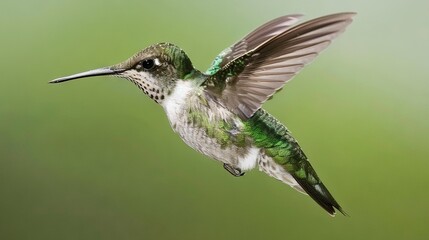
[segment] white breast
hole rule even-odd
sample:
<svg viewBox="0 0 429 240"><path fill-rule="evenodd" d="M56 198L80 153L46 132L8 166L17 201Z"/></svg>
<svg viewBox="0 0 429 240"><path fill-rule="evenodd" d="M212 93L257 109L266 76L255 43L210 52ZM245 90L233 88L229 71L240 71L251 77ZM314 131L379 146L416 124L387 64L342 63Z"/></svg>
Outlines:
<svg viewBox="0 0 429 240"><path fill-rule="evenodd" d="M165 99L162 104L162 105L166 113L169 120L172 125L179 119L182 114L183 107L186 106L186 100L188 99L191 92L194 88L192 82L188 81L178 80L178 81L175 88L172 93L168 96L167 95Z"/></svg>
<svg viewBox="0 0 429 240"><path fill-rule="evenodd" d="M239 168L243 171L249 170L255 167L260 153L259 149L254 147L239 147L235 145L224 146L212 136L209 137L205 129L189 121L189 111L197 109L207 118L208 124L215 124L220 121L234 121L237 128L236 131L240 131L243 126L242 122L229 111L216 105L217 103L208 99L206 101L200 102L198 95L200 90L196 85L188 81L179 80L173 92L161 103L173 129L182 139L185 143L197 151L214 159L230 165Z"/></svg>

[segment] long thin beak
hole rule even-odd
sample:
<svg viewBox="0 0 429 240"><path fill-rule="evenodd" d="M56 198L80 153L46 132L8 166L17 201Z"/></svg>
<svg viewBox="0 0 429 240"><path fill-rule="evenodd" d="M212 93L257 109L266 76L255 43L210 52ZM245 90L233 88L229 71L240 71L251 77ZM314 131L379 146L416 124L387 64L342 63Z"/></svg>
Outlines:
<svg viewBox="0 0 429 240"><path fill-rule="evenodd" d="M126 70L124 69L117 69L110 67L105 67L107 68L102 68L91 70L76 74L68 76L55 79L50 81L49 83L59 83L71 80L82 78L98 76L111 75L113 75L124 72Z"/></svg>

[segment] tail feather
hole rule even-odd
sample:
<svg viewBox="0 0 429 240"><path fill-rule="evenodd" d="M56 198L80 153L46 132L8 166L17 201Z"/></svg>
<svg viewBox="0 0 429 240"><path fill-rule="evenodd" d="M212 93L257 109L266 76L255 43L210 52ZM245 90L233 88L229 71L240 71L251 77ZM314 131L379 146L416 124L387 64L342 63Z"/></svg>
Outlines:
<svg viewBox="0 0 429 240"><path fill-rule="evenodd" d="M260 108L247 122L249 129L249 134L253 139L254 144L261 149L263 154L259 160L259 169L291 186L299 191L307 193L311 197L323 208L330 214L334 215L336 209L343 214L347 215L333 197L324 185L318 176L295 139L291 135L287 128L279 122L272 116Z"/></svg>
<svg viewBox="0 0 429 240"><path fill-rule="evenodd" d="M301 160L299 165L302 167L297 169L305 169L305 174L302 174L303 170L293 171L287 170L286 165L278 164L271 156L263 155L259 160L259 169L266 173L270 176L275 178L289 185L298 191L308 195L315 201L332 216L336 215L335 214L335 208L344 215L347 215L328 190L318 177L310 164L307 160Z"/></svg>
<svg viewBox="0 0 429 240"><path fill-rule="evenodd" d="M321 182L317 184L313 185L306 181L305 179L295 178L297 182L306 193L324 209L331 215L334 216L336 212L335 209L336 209L344 215L347 216L345 212L329 192L322 182Z"/></svg>

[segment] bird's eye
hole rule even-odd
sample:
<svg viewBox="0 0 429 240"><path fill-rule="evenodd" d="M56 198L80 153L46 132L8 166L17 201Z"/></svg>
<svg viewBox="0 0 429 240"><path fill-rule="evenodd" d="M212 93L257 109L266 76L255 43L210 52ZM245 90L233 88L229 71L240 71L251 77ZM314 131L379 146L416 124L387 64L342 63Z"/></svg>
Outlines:
<svg viewBox="0 0 429 240"><path fill-rule="evenodd" d="M143 68L143 69L147 70L151 70L155 65L155 63L154 59L145 59L140 62L140 63Z"/></svg>

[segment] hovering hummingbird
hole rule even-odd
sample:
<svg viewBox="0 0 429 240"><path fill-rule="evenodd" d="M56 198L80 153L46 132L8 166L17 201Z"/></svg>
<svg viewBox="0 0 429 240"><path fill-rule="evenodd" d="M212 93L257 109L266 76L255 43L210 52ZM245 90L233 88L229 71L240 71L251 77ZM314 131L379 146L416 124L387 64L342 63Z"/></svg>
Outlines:
<svg viewBox="0 0 429 240"><path fill-rule="evenodd" d="M50 83L58 83L80 78L107 75L128 79L164 109L172 128L183 140L188 145L199 152L221 162L228 172L237 177L258 166L260 170L301 192L309 195L330 214L334 215L336 210L344 212L317 175L303 151L286 127L271 115L261 108L262 104L269 99L278 91L321 51L350 24L355 13L338 13L311 20L295 26L301 15L296 14L279 17L261 26L219 54L214 60L210 68L204 73L194 68L189 58L183 50L171 43L161 43L150 46L121 63L111 66L88 71L50 81Z"/></svg>

